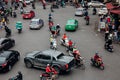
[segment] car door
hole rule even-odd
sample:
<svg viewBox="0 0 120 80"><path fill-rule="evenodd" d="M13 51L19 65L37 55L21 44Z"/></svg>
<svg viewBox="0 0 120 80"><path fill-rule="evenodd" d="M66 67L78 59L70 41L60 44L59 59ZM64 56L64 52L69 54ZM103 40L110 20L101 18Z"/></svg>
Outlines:
<svg viewBox="0 0 120 80"><path fill-rule="evenodd" d="M10 40L9 39L5 39L1 44L3 45L4 50L6 50L10 48L11 47Z"/></svg>
<svg viewBox="0 0 120 80"><path fill-rule="evenodd" d="M42 67L42 61L43 55L39 54L40 55L36 55L33 63L34 63L34 66L41 67Z"/></svg>
<svg viewBox="0 0 120 80"><path fill-rule="evenodd" d="M12 65L16 62L15 57L16 56L12 53L11 52L7 59L9 64Z"/></svg>

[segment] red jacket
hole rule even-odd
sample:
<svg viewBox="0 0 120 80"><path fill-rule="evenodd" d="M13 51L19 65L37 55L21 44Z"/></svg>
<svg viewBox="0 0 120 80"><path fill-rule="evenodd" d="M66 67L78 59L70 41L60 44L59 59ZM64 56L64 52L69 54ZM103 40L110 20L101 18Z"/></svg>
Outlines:
<svg viewBox="0 0 120 80"><path fill-rule="evenodd" d="M71 41L69 41L68 44L70 46L72 46L73 42Z"/></svg>
<svg viewBox="0 0 120 80"><path fill-rule="evenodd" d="M46 73L50 73L51 71L51 70L50 66L47 66L46 69Z"/></svg>
<svg viewBox="0 0 120 80"><path fill-rule="evenodd" d="M94 58L95 61L100 58L98 55L95 55Z"/></svg>

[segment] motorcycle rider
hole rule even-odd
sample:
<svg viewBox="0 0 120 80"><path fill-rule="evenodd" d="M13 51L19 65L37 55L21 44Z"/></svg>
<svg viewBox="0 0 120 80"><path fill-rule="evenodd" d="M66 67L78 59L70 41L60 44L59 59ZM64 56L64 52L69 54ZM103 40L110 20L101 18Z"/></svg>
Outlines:
<svg viewBox="0 0 120 80"><path fill-rule="evenodd" d="M56 34L56 30L57 32L56 27L57 26L52 26L51 28L51 32L54 37Z"/></svg>
<svg viewBox="0 0 120 80"><path fill-rule="evenodd" d="M46 71L47 74L50 75L51 78L52 76L52 80L55 80L55 76L57 73L55 69L53 68L51 68L50 64L47 64Z"/></svg>
<svg viewBox="0 0 120 80"><path fill-rule="evenodd" d="M70 50L74 48L72 47L73 45L73 43L71 39L69 39L67 47L69 51Z"/></svg>
<svg viewBox="0 0 120 80"><path fill-rule="evenodd" d="M18 72L17 79L19 80L23 80L23 76L21 72L19 70Z"/></svg>
<svg viewBox="0 0 120 80"><path fill-rule="evenodd" d="M93 15L95 15L97 11L95 7L93 9Z"/></svg>
<svg viewBox="0 0 120 80"><path fill-rule="evenodd" d="M86 23L87 24L89 24L89 19L90 19L88 15L85 17ZM87 21L88 21L88 22L87 23Z"/></svg>
<svg viewBox="0 0 120 80"><path fill-rule="evenodd" d="M6 36L4 37L8 37L11 36L11 29L10 29L6 26L5 25Z"/></svg>
<svg viewBox="0 0 120 80"><path fill-rule="evenodd" d="M100 55L99 57L98 52L96 52L94 56L94 63L97 65L99 65Z"/></svg>
<svg viewBox="0 0 120 80"><path fill-rule="evenodd" d="M112 45L112 40L109 36L108 40L106 40L105 45L108 49L110 49L110 45Z"/></svg>
<svg viewBox="0 0 120 80"><path fill-rule="evenodd" d="M73 48L73 55L76 61L76 63L74 64L79 65L80 61L80 53L78 49L77 49L75 45Z"/></svg>
<svg viewBox="0 0 120 80"><path fill-rule="evenodd" d="M63 42L65 43L65 39L68 38L65 32L62 37Z"/></svg>
<svg viewBox="0 0 120 80"><path fill-rule="evenodd" d="M57 29L57 33L60 34L60 30L61 28L59 24L57 24L56 29Z"/></svg>

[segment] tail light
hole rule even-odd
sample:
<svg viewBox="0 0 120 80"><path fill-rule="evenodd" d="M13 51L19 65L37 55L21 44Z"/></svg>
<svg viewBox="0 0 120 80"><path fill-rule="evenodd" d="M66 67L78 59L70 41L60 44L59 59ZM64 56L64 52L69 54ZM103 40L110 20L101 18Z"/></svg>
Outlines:
<svg viewBox="0 0 120 80"><path fill-rule="evenodd" d="M67 65L66 63L65 68L68 69L68 64Z"/></svg>
<svg viewBox="0 0 120 80"><path fill-rule="evenodd" d="M8 63L4 63L3 65L2 63L2 68L4 68L7 64Z"/></svg>

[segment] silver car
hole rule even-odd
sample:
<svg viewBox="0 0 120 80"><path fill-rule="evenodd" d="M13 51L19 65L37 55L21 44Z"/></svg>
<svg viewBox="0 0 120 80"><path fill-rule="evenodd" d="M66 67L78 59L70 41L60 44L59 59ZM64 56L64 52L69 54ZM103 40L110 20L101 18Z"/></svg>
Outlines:
<svg viewBox="0 0 120 80"><path fill-rule="evenodd" d="M84 8L77 8L75 14L75 16L83 16L84 14L84 10L85 12Z"/></svg>
<svg viewBox="0 0 120 80"><path fill-rule="evenodd" d="M30 23L29 28L32 30L37 30L44 26L44 21L41 19L32 19Z"/></svg>

